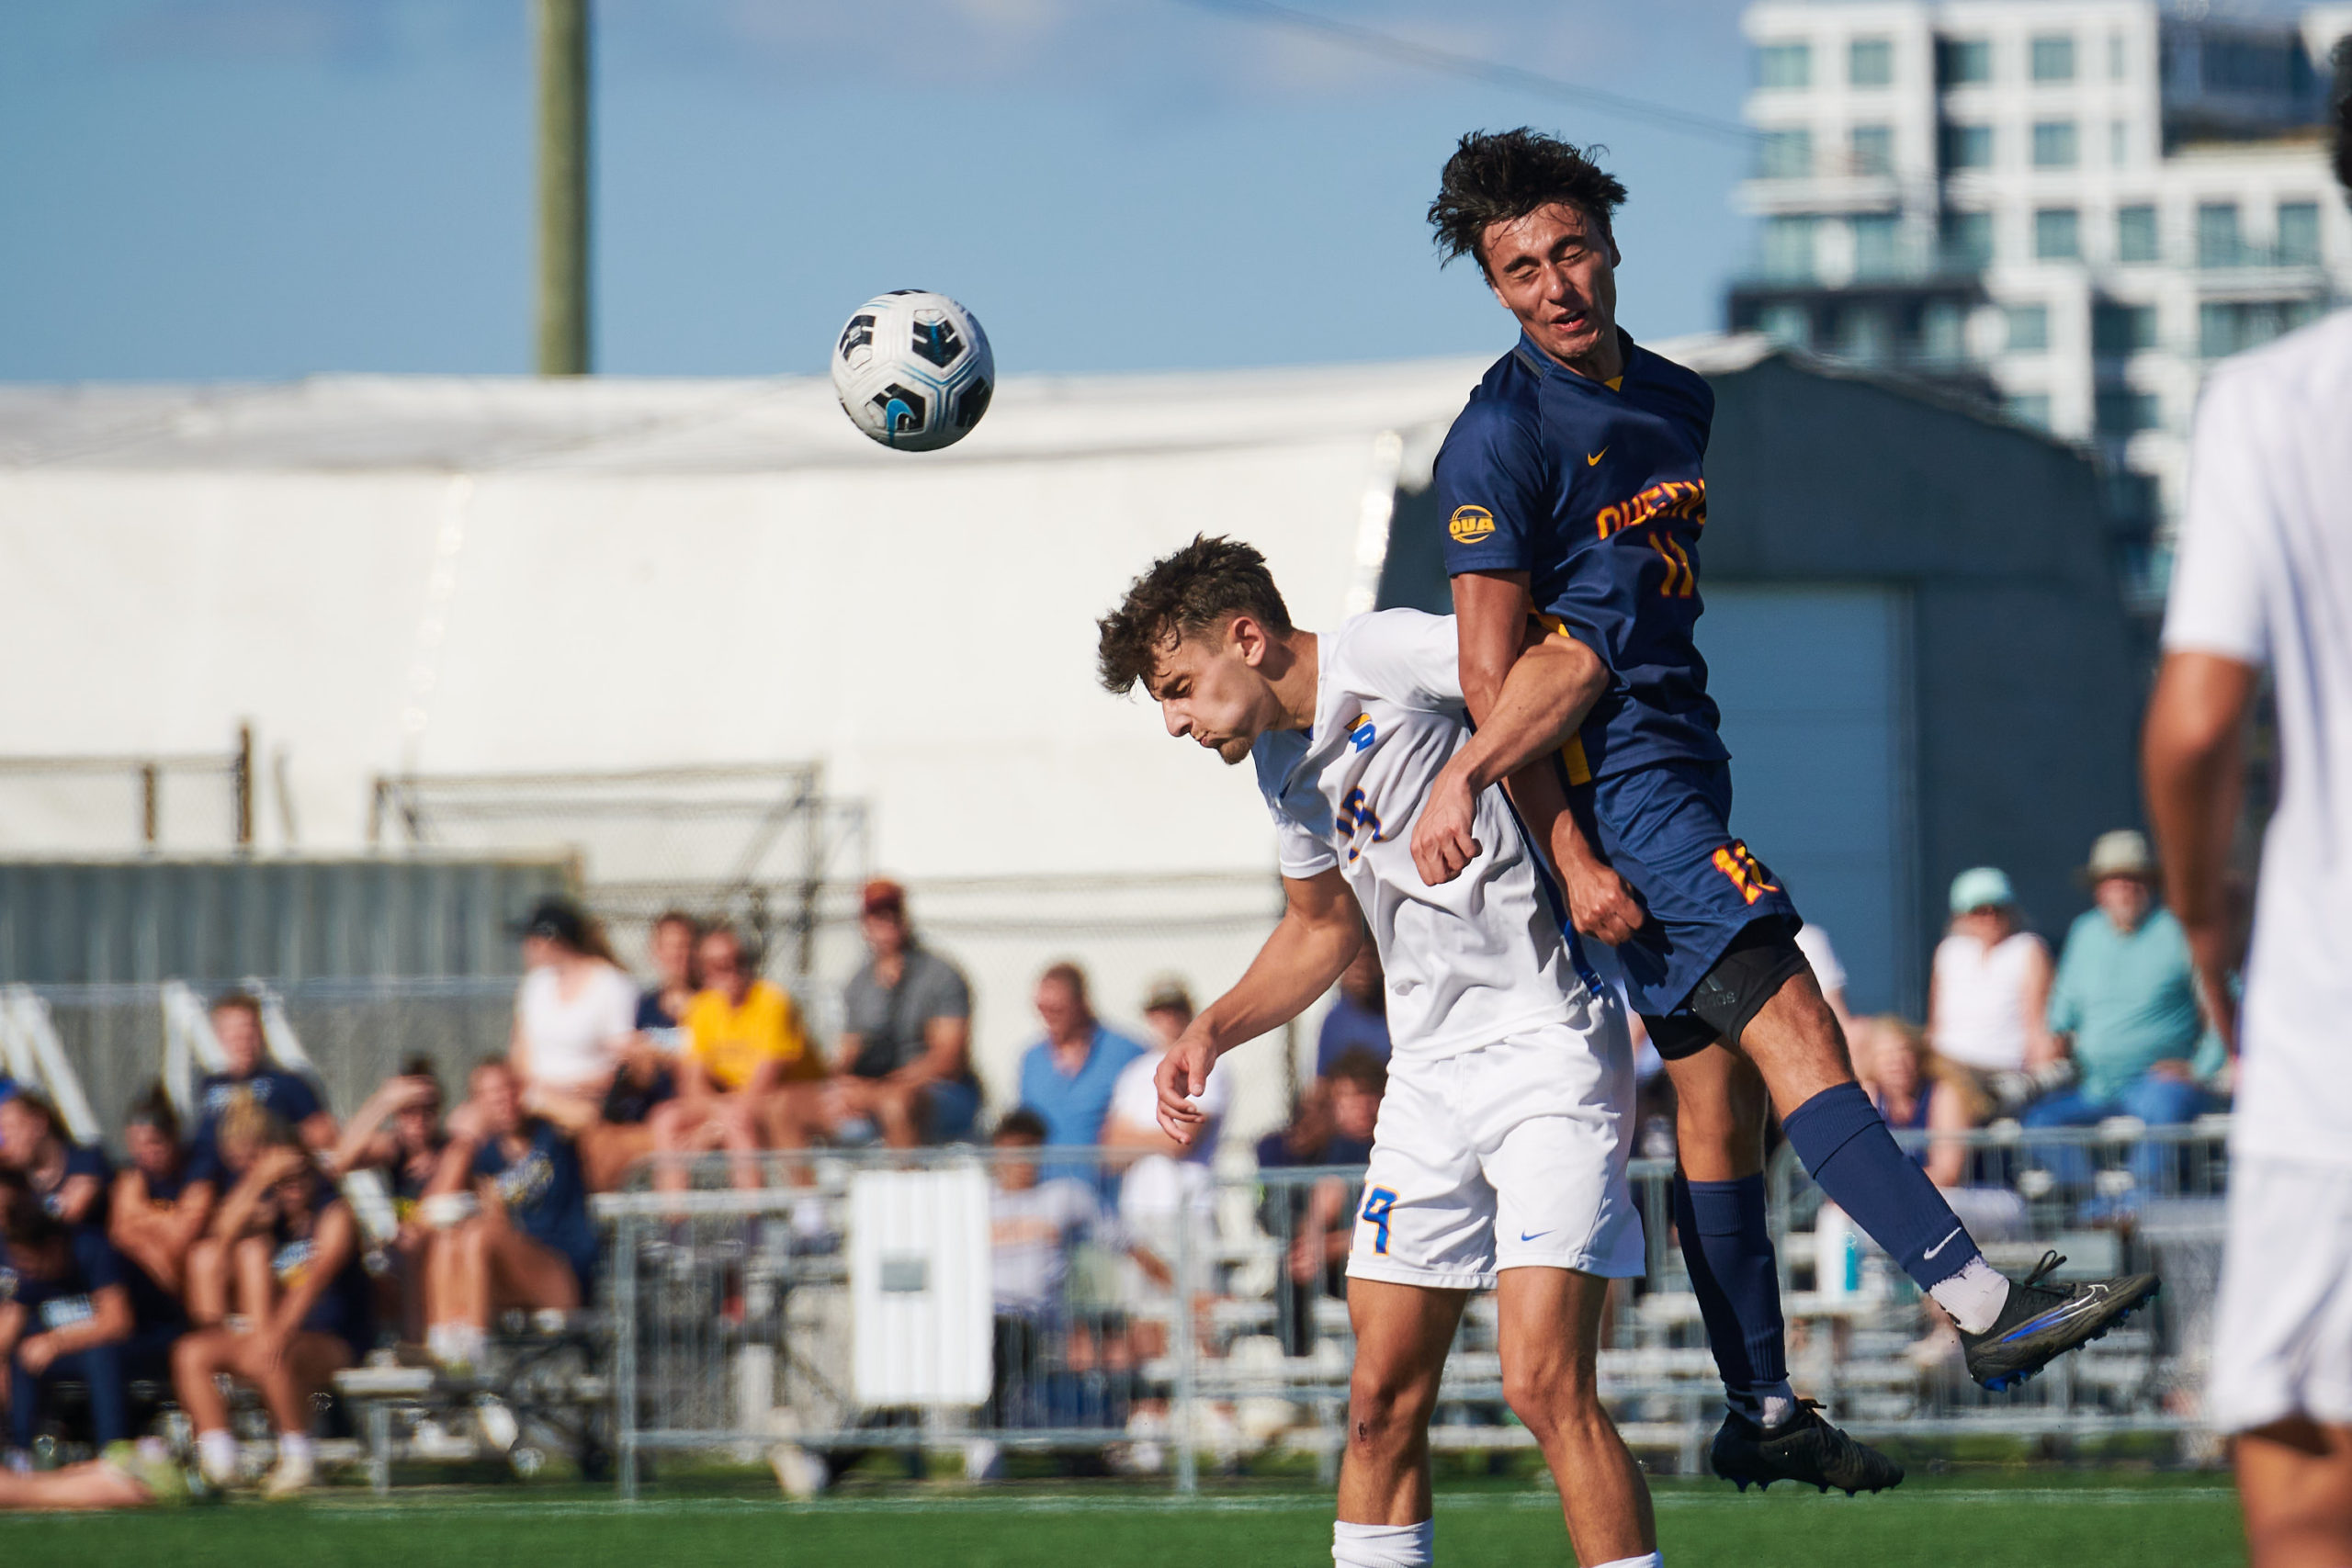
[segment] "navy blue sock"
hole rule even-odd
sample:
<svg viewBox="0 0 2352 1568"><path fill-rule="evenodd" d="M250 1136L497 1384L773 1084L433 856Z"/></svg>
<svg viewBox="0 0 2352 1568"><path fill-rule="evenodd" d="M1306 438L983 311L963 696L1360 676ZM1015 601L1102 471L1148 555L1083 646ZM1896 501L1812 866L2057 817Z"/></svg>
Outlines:
<svg viewBox="0 0 2352 1568"><path fill-rule="evenodd" d="M1765 1183L1760 1175L1727 1182L1690 1182L1679 1168L1671 1184L1676 1228L1719 1372L1734 1403L1747 1408L1785 1383L1784 1331L1774 1249L1768 1227Z"/></svg>
<svg viewBox="0 0 2352 1568"><path fill-rule="evenodd" d="M1783 1119L1783 1130L1804 1167L1823 1190L1925 1291L1956 1274L1981 1253L1923 1169L1903 1153L1859 1084L1849 1082L1819 1092Z"/></svg>

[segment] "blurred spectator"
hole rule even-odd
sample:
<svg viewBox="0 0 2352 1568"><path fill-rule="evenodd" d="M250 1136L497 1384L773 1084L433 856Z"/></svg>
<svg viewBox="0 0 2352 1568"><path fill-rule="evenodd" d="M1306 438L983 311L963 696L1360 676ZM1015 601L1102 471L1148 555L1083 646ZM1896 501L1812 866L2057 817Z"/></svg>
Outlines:
<svg viewBox="0 0 2352 1568"><path fill-rule="evenodd" d="M673 908L657 916L650 930L649 956L655 974L655 984L640 992L634 1023L639 1032L682 1029L686 1010L702 986L696 967L698 943L703 933L701 923L690 914Z"/></svg>
<svg viewBox="0 0 2352 1568"><path fill-rule="evenodd" d="M1126 1416L1097 1388L1083 1387L1058 1348L1071 1331L1065 1298L1073 1253L1084 1242L1120 1248L1162 1290L1173 1284L1165 1262L1125 1236L1104 1213L1092 1183L1072 1177L1045 1177L1033 1159L1006 1159L993 1165L990 1216L992 1290L995 1319L992 1391L980 1425L997 1428L1123 1425ZM1023 1106L1001 1118L991 1141L996 1149L1011 1151L1036 1148L1050 1142L1046 1119ZM998 1458L994 1443L976 1441L966 1446L966 1476L976 1481L994 1478Z"/></svg>
<svg viewBox="0 0 2352 1568"><path fill-rule="evenodd" d="M1374 944L1366 942L1342 974L1338 984L1338 994L1319 1027L1317 1041L1316 1077L1327 1078L1340 1057L1350 1050L1363 1050L1385 1064L1390 1054L1390 1038L1385 1018L1385 976Z"/></svg>
<svg viewBox="0 0 2352 1568"><path fill-rule="evenodd" d="M981 1102L980 1086L970 1066L970 998L967 982L954 964L919 943L907 917L904 890L895 882L878 879L865 885L859 924L869 955L843 991L844 1022L826 1103L826 1127L838 1136L859 1131L858 1123L869 1124L891 1147L959 1141L972 1134Z"/></svg>
<svg viewBox="0 0 2352 1568"><path fill-rule="evenodd" d="M202 1327L179 1340L172 1354L173 1380L179 1402L195 1429L200 1468L214 1485L226 1488L237 1475L237 1449L220 1378L225 1374L256 1387L277 1434L277 1461L263 1490L273 1497L300 1493L313 1480L315 1456L310 1431L313 1398L326 1389L334 1371L354 1363L370 1346L370 1285L363 1268L357 1223L284 1120L248 1100L224 1111L217 1134L222 1168L239 1176L213 1220L211 1236L229 1247L246 1325Z"/></svg>
<svg viewBox="0 0 2352 1568"><path fill-rule="evenodd" d="M1858 1074L1889 1128L1899 1134L1965 1132L1979 1124L1989 1106L1975 1096L1972 1087L1956 1068L1939 1068L1924 1033L1901 1018L1889 1015L1856 1021L1852 1052ZM1965 1145L1936 1138L1908 1151L1939 1189L1959 1186L1968 1172Z"/></svg>
<svg viewBox="0 0 2352 1568"><path fill-rule="evenodd" d="M702 986L697 964L703 924L685 912L673 908L657 916L650 930L649 953L655 982L639 994L635 1019L636 1031L622 1052L599 1114L608 1130L602 1140L590 1140L597 1159L582 1150L592 1190L605 1190L617 1186L628 1166L652 1149L649 1121L653 1108L676 1096L675 1061L687 1044L684 1016Z"/></svg>
<svg viewBox="0 0 2352 1568"><path fill-rule="evenodd" d="M1020 1102L1044 1120L1048 1145L1089 1145L1100 1143L1120 1073L1145 1053L1143 1045L1102 1025L1091 1010L1085 976L1076 964L1063 961L1047 967L1038 981L1034 1004L1046 1028L1046 1036L1024 1052L1019 1074Z"/></svg>
<svg viewBox="0 0 2352 1568"><path fill-rule="evenodd" d="M616 962L601 931L576 904L563 897L548 897L534 908L525 924L521 939L526 975L518 990L509 1055L528 1107L593 1145L603 1129L603 1106L637 1032L638 991Z"/></svg>
<svg viewBox="0 0 2352 1568"><path fill-rule="evenodd" d="M1314 1345L1314 1302L1320 1296L1344 1296L1344 1269L1352 1237L1356 1196L1361 1182L1332 1176L1307 1181L1268 1181L1260 1216L1262 1226L1284 1247L1283 1283L1277 1293L1277 1332L1288 1355L1306 1355ZM1261 1171L1273 1172L1288 1168L1361 1167L1368 1162L1386 1077L1386 1062L1362 1048L1343 1053L1302 1098L1289 1126L1261 1140L1256 1156Z"/></svg>
<svg viewBox="0 0 2352 1568"><path fill-rule="evenodd" d="M1231 1070L1221 1064L1212 1069L1205 1089L1193 1100L1206 1117L1189 1145L1180 1145L1159 1126L1155 1075L1165 1055L1193 1021L1194 1007L1183 982L1171 976L1157 981L1142 1005L1152 1040L1148 1048L1123 1070L1115 1085L1101 1143L1133 1157L1123 1163L1118 1200L1121 1221L1129 1234L1166 1259L1178 1257L1178 1226L1190 1224L1194 1257L1205 1267L1214 1244L1212 1163L1216 1150L1218 1129L1230 1101Z"/></svg>
<svg viewBox="0 0 2352 1568"><path fill-rule="evenodd" d="M2033 1075L2042 1074L2057 1060L2057 1048L2043 1024L2052 973L2048 951L2039 937L2020 928L2013 889L2005 872L1980 866L1959 874L1951 886L1949 932L1935 949L1927 1026L1930 1045L1939 1057L1965 1070L1975 1096L2004 1111L2014 1111L2031 1096Z"/></svg>
<svg viewBox="0 0 2352 1568"><path fill-rule="evenodd" d="M2077 1070L2076 1087L2054 1092L2029 1107L2021 1119L2030 1127L2090 1126L2114 1114L2131 1115L2152 1126L2186 1122L2216 1103L2199 1083L2193 1063L2206 1032L2188 942L2173 914L2154 902L2155 867L2143 834L2125 829L2100 836L2084 872L2097 904L2070 928L2049 1003L2049 1028L2064 1040Z"/></svg>
<svg viewBox="0 0 2352 1568"><path fill-rule="evenodd" d="M492 1060L478 1066L469 1077L469 1100L450 1116L450 1139L424 1205L429 1222L443 1217L435 1211L445 1203L453 1216L475 1211L439 1229L428 1269L427 1348L444 1366L481 1368L493 1312L507 1308L572 1310L585 1298L595 1269L597 1246L587 1206L587 1190L578 1155L559 1125L525 1111L515 1074L507 1063Z"/></svg>
<svg viewBox="0 0 2352 1568"><path fill-rule="evenodd" d="M156 1083L131 1103L124 1126L124 1145L130 1162L118 1173L110 1194L108 1233L117 1248L134 1263L155 1290L175 1301L184 1288L187 1256L207 1218L181 1201L188 1182L187 1153L179 1142L179 1121L163 1084Z"/></svg>
<svg viewBox="0 0 2352 1568"><path fill-rule="evenodd" d="M397 1229L383 1248L390 1262L386 1280L405 1341L415 1342L424 1328L424 1280L430 1233L417 1210L437 1172L448 1140L442 1124L444 1093L430 1058L416 1055L403 1064L400 1075L381 1085L351 1118L330 1163L345 1177L361 1169L381 1172Z"/></svg>
<svg viewBox="0 0 2352 1568"><path fill-rule="evenodd" d="M50 1385L62 1378L85 1384L96 1438L101 1445L129 1438L127 1358L136 1326L129 1286L130 1266L97 1226L63 1223L17 1170L0 1171L0 1239L6 1239L6 1264L0 1266L0 1355L8 1368L8 1418L12 1465L20 1469L40 1428Z"/></svg>
<svg viewBox="0 0 2352 1568"><path fill-rule="evenodd" d="M198 1089L198 1125L190 1140L191 1180L217 1184L222 1173L215 1165L217 1127L230 1104L242 1099L274 1113L294 1129L306 1147L319 1153L334 1146L337 1126L309 1079L272 1063L268 1057L261 1003L249 993L232 992L213 1002L209 1020L225 1062L225 1071L202 1077Z"/></svg>
<svg viewBox="0 0 2352 1568"><path fill-rule="evenodd" d="M62 1117L47 1098L23 1088L0 1104L0 1163L22 1175L37 1199L52 1217L69 1224L93 1224L103 1235L106 1222L107 1190L113 1179L113 1168L101 1149L71 1142Z"/></svg>
<svg viewBox="0 0 2352 1568"><path fill-rule="evenodd" d="M1847 973L1824 928L1808 921L1801 926L1794 940L1812 970L1820 989L1845 1037L1850 1041L1856 1021L1848 1008L1846 997Z"/></svg>
<svg viewBox="0 0 2352 1568"><path fill-rule="evenodd" d="M684 1021L689 1043L678 1064L679 1096L654 1109L650 1119L655 1150L666 1156L721 1146L733 1155L733 1184L752 1190L763 1184L756 1155L762 1147L804 1148L817 1118L817 1087L824 1066L809 1042L790 996L761 977L742 939L734 929L721 924L705 934L698 953L707 987L689 1006ZM656 1182L665 1190L684 1190L692 1173L683 1160L665 1158Z"/></svg>

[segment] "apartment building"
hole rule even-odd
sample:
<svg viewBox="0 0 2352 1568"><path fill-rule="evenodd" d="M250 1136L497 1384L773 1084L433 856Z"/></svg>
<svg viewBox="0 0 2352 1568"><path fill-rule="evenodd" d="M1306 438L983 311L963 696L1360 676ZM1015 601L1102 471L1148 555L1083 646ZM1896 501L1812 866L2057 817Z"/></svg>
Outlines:
<svg viewBox="0 0 2352 1568"><path fill-rule="evenodd" d="M1905 371L1986 400L2017 419L2092 445L2110 475L2109 507L2125 542L2151 547L2145 589L2161 587L2165 542L2185 479L2187 429L2204 367L2352 300L2352 219L2330 170L2324 130L2329 50L2352 28L2352 5L2334 4L2283 17L2184 0L1767 0L1744 13L1756 71L1745 117L1758 132L1755 167L1740 198L1758 221L1758 248L1728 296L1728 321L1835 357Z"/></svg>

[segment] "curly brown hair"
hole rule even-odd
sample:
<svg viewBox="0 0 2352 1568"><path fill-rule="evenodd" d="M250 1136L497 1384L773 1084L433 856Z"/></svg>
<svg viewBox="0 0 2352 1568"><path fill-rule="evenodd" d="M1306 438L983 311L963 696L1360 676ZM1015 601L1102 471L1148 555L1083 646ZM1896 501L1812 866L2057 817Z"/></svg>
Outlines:
<svg viewBox="0 0 2352 1568"><path fill-rule="evenodd" d="M1516 220L1545 206L1565 202L1577 208L1608 235L1617 209L1628 198L1626 187L1594 161L1605 149L1596 145L1582 148L1524 126L1502 132L1465 132L1443 168L1440 191L1426 213L1445 263L1469 254L1487 271L1483 238L1490 225Z"/></svg>
<svg viewBox="0 0 2352 1568"><path fill-rule="evenodd" d="M1248 615L1272 634L1287 637L1295 628L1261 552L1243 541L1198 535L1189 545L1160 559L1133 581L1120 605L1099 620L1098 674L1105 690L1124 695L1139 682L1148 683L1161 656L1188 635L1196 634L1238 615Z"/></svg>

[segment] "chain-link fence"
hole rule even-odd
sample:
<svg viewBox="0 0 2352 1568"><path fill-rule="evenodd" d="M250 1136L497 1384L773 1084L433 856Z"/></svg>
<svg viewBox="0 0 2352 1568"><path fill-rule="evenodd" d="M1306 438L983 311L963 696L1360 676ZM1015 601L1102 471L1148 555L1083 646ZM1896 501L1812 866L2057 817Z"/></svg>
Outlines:
<svg viewBox="0 0 2352 1568"><path fill-rule="evenodd" d="M1351 1168L1256 1168L1230 1154L1189 1184L1178 1207L1139 1207L1112 1151L1001 1149L775 1160L760 1191L725 1191L723 1162L702 1167L700 1191L630 1193L602 1201L611 1224L617 1438L624 1487L636 1487L643 1456L723 1450L808 1469L882 1447L954 1454L983 1479L1013 1452L1051 1452L1073 1473L1161 1474L1188 1490L1204 1465L1235 1470L1269 1455L1310 1454L1327 1477L1337 1469L1353 1348L1342 1278L1363 1172ZM2012 1393L1987 1394L1965 1377L1956 1338L1917 1292L1782 1158L1771 1177L1794 1383L1860 1436L1928 1441L1970 1435L2049 1441L2150 1441L2193 1461L2215 1451L2198 1423L2222 1231L2224 1123L2176 1128L2125 1127L1969 1134L1978 1170L2010 1174L1954 1193L1996 1265L2020 1275L2055 1249L2060 1280L2154 1267L2165 1278L2158 1305ZM1601 1390L1630 1444L1659 1470L1694 1473L1721 1414L1720 1385L1668 1220L1669 1161L1641 1160L1631 1168L1647 1234L1648 1272L1614 1290L1600 1359ZM1504 1403L1493 1296L1472 1301L1446 1373L1431 1436L1438 1449L1503 1450L1532 1443Z"/></svg>

